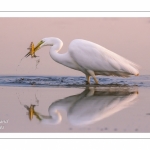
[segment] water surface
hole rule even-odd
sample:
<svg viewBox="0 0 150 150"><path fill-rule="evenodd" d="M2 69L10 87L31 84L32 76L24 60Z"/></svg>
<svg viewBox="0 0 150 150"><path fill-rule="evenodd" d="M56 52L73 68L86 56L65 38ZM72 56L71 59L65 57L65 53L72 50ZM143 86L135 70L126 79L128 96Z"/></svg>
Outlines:
<svg viewBox="0 0 150 150"><path fill-rule="evenodd" d="M86 85L86 78L83 76L69 77L71 76L0 76L0 85L5 86L21 86L26 87L24 86L39 87L55 87L53 86L60 87L86 87L89 85ZM101 84L96 86L109 86L107 85L114 86L112 85L117 86L131 86L146 87L150 87L150 76L148 75L143 75L139 76L132 76L128 78L116 77L109 77L101 76L97 77L97 78L99 82ZM90 81L91 85L89 86L94 86L95 83L92 77Z"/></svg>
<svg viewBox="0 0 150 150"><path fill-rule="evenodd" d="M94 81L91 80L92 85L90 86L86 85L84 77L76 77L36 76L0 76L0 99L1 103L0 108L0 132L26 132L30 133L37 132L58 132L56 133L65 132L94 132L99 133L104 132L126 132L130 133L135 132L150 132L150 128L149 124L150 118L150 103L149 99L150 87L150 76L143 76L127 78L107 77L99 77L99 82L102 83L98 86L94 85Z"/></svg>

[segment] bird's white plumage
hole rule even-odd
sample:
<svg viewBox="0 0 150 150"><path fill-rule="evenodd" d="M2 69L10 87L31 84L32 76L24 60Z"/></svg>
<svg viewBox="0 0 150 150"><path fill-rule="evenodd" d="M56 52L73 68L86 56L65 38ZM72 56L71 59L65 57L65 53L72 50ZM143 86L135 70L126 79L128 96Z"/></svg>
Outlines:
<svg viewBox="0 0 150 150"><path fill-rule="evenodd" d="M116 54L97 44L87 41L79 39L75 39L77 40L73 40L69 46L69 53L76 63L80 66L86 70L93 70L95 73L96 74L108 75L125 76L130 74L135 75L139 74L139 72L136 65L130 61Z"/></svg>
<svg viewBox="0 0 150 150"><path fill-rule="evenodd" d="M62 48L63 44L63 43L60 39L52 37L48 38L46 38L42 39L42 43L40 47L45 46L51 46L50 52L50 56L51 56L53 60L70 68L83 72L86 76L89 83L89 78L91 75L94 79L96 83L98 83L97 78L96 80L95 75L105 75L109 76L112 75L116 76L127 77L130 75L139 75L139 73L138 66L132 62L107 49L99 45L92 42L80 39L76 39L71 42L69 46L68 52L64 54L59 54L58 51Z"/></svg>

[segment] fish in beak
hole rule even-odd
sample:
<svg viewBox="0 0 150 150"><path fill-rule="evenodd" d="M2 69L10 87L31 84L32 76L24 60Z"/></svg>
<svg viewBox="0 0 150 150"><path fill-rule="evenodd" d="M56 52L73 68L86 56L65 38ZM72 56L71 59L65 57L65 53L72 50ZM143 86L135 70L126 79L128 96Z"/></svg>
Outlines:
<svg viewBox="0 0 150 150"><path fill-rule="evenodd" d="M23 57L27 57L26 58L31 55L31 58L35 57L39 57L35 55L35 52L40 49L41 44L45 43L42 41L41 41L35 46L37 47L34 47L34 43L32 41L29 48L27 49L31 50Z"/></svg>

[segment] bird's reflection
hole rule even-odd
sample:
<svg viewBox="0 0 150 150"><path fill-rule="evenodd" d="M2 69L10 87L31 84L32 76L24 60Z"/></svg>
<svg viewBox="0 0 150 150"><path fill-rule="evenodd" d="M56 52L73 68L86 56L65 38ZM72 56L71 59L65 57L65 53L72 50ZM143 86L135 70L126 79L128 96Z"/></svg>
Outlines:
<svg viewBox="0 0 150 150"><path fill-rule="evenodd" d="M136 88L122 87L116 88L118 87L100 88L97 89L93 87L90 88L86 88L82 93L76 95L70 96L52 103L49 107L48 112L49 112L49 116L45 116L39 113L38 114L41 119L42 124L43 123L50 124L58 124L61 122L62 118L61 114L60 114L59 110L65 110L67 114L67 118L69 122L73 125L83 125L92 124L105 118L110 116L119 111L129 106L135 102L138 94L138 90Z"/></svg>

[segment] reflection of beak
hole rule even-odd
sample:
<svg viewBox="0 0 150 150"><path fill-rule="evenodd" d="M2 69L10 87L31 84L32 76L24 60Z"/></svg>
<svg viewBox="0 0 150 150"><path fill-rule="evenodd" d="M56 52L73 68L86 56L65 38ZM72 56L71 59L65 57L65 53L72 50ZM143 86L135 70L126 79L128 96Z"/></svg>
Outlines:
<svg viewBox="0 0 150 150"><path fill-rule="evenodd" d="M35 52L40 48L41 44L45 43L42 41L41 41L35 46L34 50Z"/></svg>

